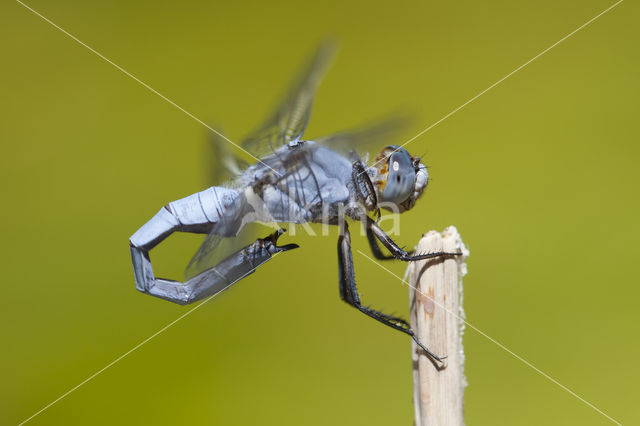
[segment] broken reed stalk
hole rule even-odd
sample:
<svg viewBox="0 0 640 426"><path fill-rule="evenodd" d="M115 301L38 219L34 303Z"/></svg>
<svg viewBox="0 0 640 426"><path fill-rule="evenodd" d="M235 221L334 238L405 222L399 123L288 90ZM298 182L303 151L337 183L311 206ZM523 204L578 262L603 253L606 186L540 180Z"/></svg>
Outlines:
<svg viewBox="0 0 640 426"><path fill-rule="evenodd" d="M415 426L454 425L463 425L463 395L466 382L464 375L464 355L462 341L464 312L462 306L462 278L466 273L465 260L469 253L455 227L450 226L441 233L430 231L421 239L416 248L416 253L451 252L462 252L461 256L430 259L411 263L407 271L410 287L411 325L420 341L438 356L447 356L442 367L426 355L414 342L412 347L413 365Z"/></svg>

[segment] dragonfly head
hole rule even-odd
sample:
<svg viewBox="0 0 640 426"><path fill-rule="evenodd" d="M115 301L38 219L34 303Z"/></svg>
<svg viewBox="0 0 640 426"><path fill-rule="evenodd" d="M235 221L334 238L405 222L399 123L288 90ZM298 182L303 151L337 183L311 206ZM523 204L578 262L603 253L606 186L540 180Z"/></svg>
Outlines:
<svg viewBox="0 0 640 426"><path fill-rule="evenodd" d="M375 160L375 165L377 176L375 183L378 190L378 199L384 204L380 207L393 211L389 206L389 202L396 206L402 212L411 209L426 187L428 182L428 173L425 165L421 163L420 158L411 156L406 149L395 145L391 145L384 148Z"/></svg>

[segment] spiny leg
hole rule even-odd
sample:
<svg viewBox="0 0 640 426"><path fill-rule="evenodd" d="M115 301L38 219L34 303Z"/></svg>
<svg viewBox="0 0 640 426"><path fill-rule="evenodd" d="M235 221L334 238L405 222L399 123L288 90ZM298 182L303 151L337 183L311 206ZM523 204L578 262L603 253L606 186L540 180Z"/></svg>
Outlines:
<svg viewBox="0 0 640 426"><path fill-rule="evenodd" d="M394 258L405 261L415 261L445 256L458 256L463 254L460 252L438 252L414 255L407 252L400 247L371 219L367 217L367 233L370 243L374 242L373 237L377 238L391 253ZM372 233L372 237L368 236Z"/></svg>
<svg viewBox="0 0 640 426"><path fill-rule="evenodd" d="M381 260L391 260L396 258L392 255L385 255L380 248L376 239L375 235L369 227L366 228L367 239L372 253L376 259Z"/></svg>
<svg viewBox="0 0 640 426"><path fill-rule="evenodd" d="M386 314L369 307L362 305L356 286L352 255L351 250L350 234L346 223L344 223L344 227L341 231L338 242L339 280L340 295L342 300L351 305L365 314L390 327L408 335L433 359L441 363L447 357L439 357L428 349L417 337L411 328L409 323L404 319Z"/></svg>

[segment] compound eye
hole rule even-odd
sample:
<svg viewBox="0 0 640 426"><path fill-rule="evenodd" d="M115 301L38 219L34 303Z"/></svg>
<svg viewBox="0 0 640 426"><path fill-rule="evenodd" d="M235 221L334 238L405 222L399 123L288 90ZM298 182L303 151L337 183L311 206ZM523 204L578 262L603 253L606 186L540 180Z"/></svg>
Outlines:
<svg viewBox="0 0 640 426"><path fill-rule="evenodd" d="M406 200L413 192L415 182L416 174L412 159L405 150L398 150L391 154L389 160L389 172L386 185L383 194L383 200L395 203L400 203Z"/></svg>

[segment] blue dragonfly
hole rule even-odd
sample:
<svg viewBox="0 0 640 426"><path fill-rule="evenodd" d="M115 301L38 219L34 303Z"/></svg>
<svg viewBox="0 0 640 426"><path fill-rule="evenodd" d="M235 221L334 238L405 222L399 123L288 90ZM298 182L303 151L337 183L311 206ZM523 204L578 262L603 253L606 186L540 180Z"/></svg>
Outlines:
<svg viewBox="0 0 640 426"><path fill-rule="evenodd" d="M260 160L251 166L233 155L228 142L218 137L214 138L216 152L213 170L218 184L166 205L129 239L136 287L141 292L180 304L188 304L216 294L252 273L276 254L299 248L297 244L278 245L278 239L284 233L283 224L320 223L339 227L338 249L339 289L342 300L367 315L392 328L408 334L430 356L439 363L444 359L434 354L417 338L408 322L401 318L386 314L363 304L356 287L349 229L346 218L363 223L373 255L380 260L398 259L406 262L461 254L443 252L420 254L411 254L402 249L378 225L381 208L397 213L410 210L426 188L429 178L427 170L421 160L397 145L385 145L370 165L356 152L372 142L388 136L395 120L388 120L364 130L341 133L313 140L304 139L303 134L309 120L316 90L333 56L333 48L329 45L322 45L298 77L274 114L241 144L243 148ZM175 231L208 234L186 269L186 281L182 282L155 277L149 255L150 250ZM277 224L275 231L256 239L254 223ZM378 242L388 250L390 254L384 254Z"/></svg>

